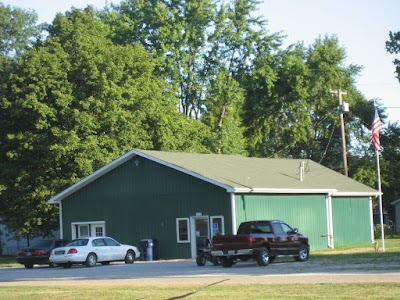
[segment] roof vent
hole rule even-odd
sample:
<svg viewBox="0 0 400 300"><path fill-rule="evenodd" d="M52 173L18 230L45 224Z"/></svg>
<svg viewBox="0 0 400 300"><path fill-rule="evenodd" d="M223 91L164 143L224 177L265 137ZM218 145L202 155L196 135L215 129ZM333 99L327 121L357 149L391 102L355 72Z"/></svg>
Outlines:
<svg viewBox="0 0 400 300"><path fill-rule="evenodd" d="M304 180L304 162L303 160L300 164L299 171L299 180L302 181Z"/></svg>

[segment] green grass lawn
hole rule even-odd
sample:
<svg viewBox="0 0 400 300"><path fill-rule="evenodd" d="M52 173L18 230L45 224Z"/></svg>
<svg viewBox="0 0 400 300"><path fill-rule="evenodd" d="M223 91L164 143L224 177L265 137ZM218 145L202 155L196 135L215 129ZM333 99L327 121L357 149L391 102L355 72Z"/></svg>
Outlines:
<svg viewBox="0 0 400 300"><path fill-rule="evenodd" d="M153 286L122 286L118 285L112 286L27 286L0 286L0 299L27 299L32 300L50 297L54 299L221 299L341 299L400 299L400 285L396 283L354 283L294 284L268 284L262 285L258 284L236 285L222 284L208 285L182 285L158 286L155 282ZM373 245L370 243L358 245L350 245L338 247L333 249L311 252L310 263L338 262L345 263L360 263L366 259L378 262L400 261L400 239L387 239L385 243L386 252L375 252ZM0 267L18 266L14 257L0 257Z"/></svg>
<svg viewBox="0 0 400 300"><path fill-rule="evenodd" d="M226 299L318 299L398 299L400 294L400 285L397 283L356 283L352 284L284 284L258 285L254 284L246 285L224 285L202 286L190 285L168 286L91 286L45 287L41 286L35 287L30 286L0 287L0 298L6 300L12 299L25 300L41 300L48 297L59 300L68 299L131 299Z"/></svg>

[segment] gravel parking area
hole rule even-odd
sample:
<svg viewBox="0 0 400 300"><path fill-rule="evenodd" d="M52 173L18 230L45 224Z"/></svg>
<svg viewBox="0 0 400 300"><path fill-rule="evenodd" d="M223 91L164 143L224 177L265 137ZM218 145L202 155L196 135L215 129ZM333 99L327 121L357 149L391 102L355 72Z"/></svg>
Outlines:
<svg viewBox="0 0 400 300"><path fill-rule="evenodd" d="M283 261L278 261L266 267L259 267L254 261L240 262L230 268L225 268L208 263L203 267L198 267L194 260L159 261L151 262L136 262L132 265L126 265L122 263L114 263L107 266L98 265L92 268L80 266L75 266L70 269L56 268L51 268L44 266L38 266L28 270L23 267L7 268L0 269L0 286L19 285L23 286L34 285L103 285L159 285L198 284L202 285L217 284L262 284L285 283L338 283L361 282L400 282L400 258L390 262L379 262L359 261L349 264L312 262L312 260L305 262L295 262L291 260Z"/></svg>

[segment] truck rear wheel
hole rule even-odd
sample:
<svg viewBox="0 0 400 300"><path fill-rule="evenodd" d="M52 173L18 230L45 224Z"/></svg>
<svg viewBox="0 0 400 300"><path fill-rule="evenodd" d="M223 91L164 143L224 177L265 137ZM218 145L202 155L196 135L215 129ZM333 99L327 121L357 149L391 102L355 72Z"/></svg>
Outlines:
<svg viewBox="0 0 400 300"><path fill-rule="evenodd" d="M269 252L267 248L260 248L257 258L257 262L259 266L267 266L269 263Z"/></svg>

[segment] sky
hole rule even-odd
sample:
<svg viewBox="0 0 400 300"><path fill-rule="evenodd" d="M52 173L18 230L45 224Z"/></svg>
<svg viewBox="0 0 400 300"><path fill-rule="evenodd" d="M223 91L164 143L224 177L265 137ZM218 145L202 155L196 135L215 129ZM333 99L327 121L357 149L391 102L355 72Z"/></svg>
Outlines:
<svg viewBox="0 0 400 300"><path fill-rule="evenodd" d="M388 121L393 122L400 121L400 83L395 77L393 61L396 57L385 50L385 43L389 38L389 31L400 31L400 0L263 0L256 15L261 16L268 20L267 28L271 33L280 32L285 35L285 47L296 42L304 42L305 46L312 45L316 39L320 37L336 35L341 46L345 49L347 54L346 65L354 64L365 67L357 79L357 89L369 100L379 98L383 106L387 108ZM73 6L77 8L83 8L88 5L92 5L100 9L107 3L119 4L120 0L7 0L0 0L3 4L21 8L34 10L38 15L39 22L46 22L50 23L58 12L65 12ZM347 99L343 95L343 102ZM357 112L352 111L356 116Z"/></svg>

